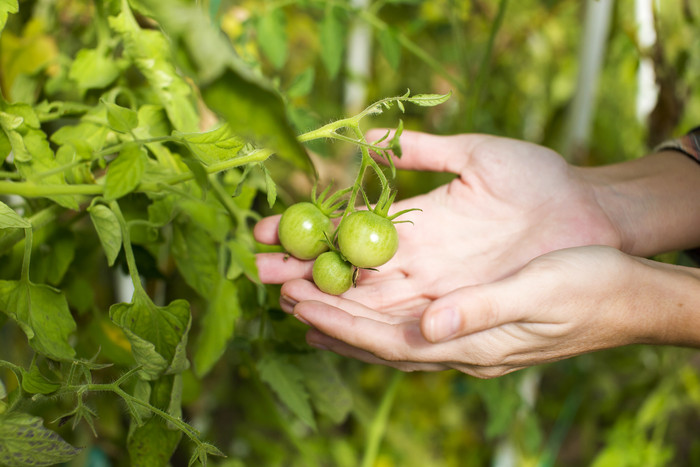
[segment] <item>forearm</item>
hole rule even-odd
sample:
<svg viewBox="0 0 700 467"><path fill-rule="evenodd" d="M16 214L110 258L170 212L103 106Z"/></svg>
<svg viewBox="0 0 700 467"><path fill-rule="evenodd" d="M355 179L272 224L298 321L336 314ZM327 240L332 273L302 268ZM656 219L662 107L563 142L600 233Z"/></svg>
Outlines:
<svg viewBox="0 0 700 467"><path fill-rule="evenodd" d="M700 165L683 154L673 151L666 151L627 162L605 166L574 169L593 190L596 198L618 231L622 252L645 257L664 252L685 249L700 246Z"/></svg>
<svg viewBox="0 0 700 467"><path fill-rule="evenodd" d="M636 329L636 342L646 344L674 345L694 347L700 347L700 269L666 264L638 258L642 269L638 274L636 291L632 296L632 305L626 320L629 325Z"/></svg>

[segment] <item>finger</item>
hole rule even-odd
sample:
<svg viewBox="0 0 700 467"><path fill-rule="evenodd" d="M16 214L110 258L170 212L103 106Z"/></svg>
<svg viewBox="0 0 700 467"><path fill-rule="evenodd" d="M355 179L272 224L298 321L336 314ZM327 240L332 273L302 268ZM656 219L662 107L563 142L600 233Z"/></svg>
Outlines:
<svg viewBox="0 0 700 467"><path fill-rule="evenodd" d="M383 365L388 366L404 371L442 371L450 368L440 363L435 363L397 362L392 362L384 360L364 350L352 346L344 342L328 336L315 329L311 329L307 332L306 339L308 344L318 349L331 351L343 356L362 361L366 363Z"/></svg>
<svg viewBox="0 0 700 467"><path fill-rule="evenodd" d="M465 134L446 136L435 135L407 130L401 134L400 139L402 154L400 158L394 158L394 163L399 169L445 172L460 174L468 163L471 154L476 146L495 137L481 134ZM367 131L366 137L369 142L375 141L386 134L386 130L375 130ZM375 155L376 160L385 160L379 156ZM387 139L392 139L393 131Z"/></svg>
<svg viewBox="0 0 700 467"><path fill-rule="evenodd" d="M312 301L305 301L297 304L294 309L295 316L327 335L350 345L364 350L383 360L390 362L403 362L407 361L425 363L434 363L443 361L444 357L440 352L442 346L429 343L421 334L417 320L403 320L397 323L388 323L368 317L351 314L343 310L322 302Z"/></svg>
<svg viewBox="0 0 700 467"><path fill-rule="evenodd" d="M284 283L281 290L281 297L288 303L296 304L301 302L312 301L324 304L335 309L339 309L352 316L362 317L387 324L396 324L410 320L415 321L415 318L398 314L393 314L378 312L356 301L348 299L343 296L337 296L326 294L321 291L310 281L298 279ZM296 307L293 312L296 314Z"/></svg>
<svg viewBox="0 0 700 467"><path fill-rule="evenodd" d="M283 253L260 253L256 255L256 263L260 280L266 284L281 284L294 279L301 278L311 279L311 274L313 263L312 261L302 261Z"/></svg>
<svg viewBox="0 0 700 467"><path fill-rule="evenodd" d="M272 216L266 217L257 222L253 230L254 238L259 242L265 244L279 244L278 227L281 215Z"/></svg>
<svg viewBox="0 0 700 467"><path fill-rule="evenodd" d="M520 321L524 316L523 310L527 308L523 301L525 297L531 297L536 290L519 280L517 275L497 282L460 288L436 300L428 306L421 319L421 332L428 341L433 343L442 342L458 337L472 334L509 323Z"/></svg>

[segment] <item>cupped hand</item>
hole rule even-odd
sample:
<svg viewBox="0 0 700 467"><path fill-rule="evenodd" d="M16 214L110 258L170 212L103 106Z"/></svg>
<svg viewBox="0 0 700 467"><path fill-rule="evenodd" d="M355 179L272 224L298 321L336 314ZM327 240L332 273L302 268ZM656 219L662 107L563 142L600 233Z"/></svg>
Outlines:
<svg viewBox="0 0 700 467"><path fill-rule="evenodd" d="M399 169L448 172L456 175L454 180L426 194L395 203L391 211L420 208L401 217L412 222L397 224L400 241L397 255L377 271L362 271L358 284L343 295L344 299L383 313L392 312L418 316L430 302L460 287L497 280L511 274L532 259L546 252L568 247L593 244L619 246L619 234L598 203L592 189L578 172L553 151L538 145L511 139L480 134L441 136L406 131L401 135L402 158L394 160ZM261 281L269 283L284 283L296 278L310 278L311 263L285 258L284 254L269 253L258 255L257 262ZM262 243L278 243L277 228L279 216L264 219L255 226L255 237ZM316 293L294 281L285 287L302 301L304 290L310 298ZM367 134L368 141L383 133Z"/></svg>
<svg viewBox="0 0 700 467"><path fill-rule="evenodd" d="M482 378L496 377L531 365L554 361L592 351L635 343L679 343L669 339L674 320L679 320L677 299L667 299L673 289L697 290L698 278L693 281L679 268L627 255L614 248L601 246L587 246L554 251L535 259L513 275L491 283L461 287L423 307L418 314L406 312L380 312L349 298L324 295L308 280L296 279L282 286L282 308L312 327L307 334L307 342L313 346L370 363L387 365L406 371L432 371L455 369ZM677 321L676 331L695 327Z"/></svg>

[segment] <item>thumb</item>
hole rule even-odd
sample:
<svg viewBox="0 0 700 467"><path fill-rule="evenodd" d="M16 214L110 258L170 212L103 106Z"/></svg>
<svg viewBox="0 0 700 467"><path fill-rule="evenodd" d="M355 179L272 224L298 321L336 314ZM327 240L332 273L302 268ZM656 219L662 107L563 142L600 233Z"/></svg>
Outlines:
<svg viewBox="0 0 700 467"><path fill-rule="evenodd" d="M469 162L474 147L492 137L487 135L475 134L463 134L447 136L440 136L427 133L405 130L400 137L400 143L403 155L399 158L395 157L394 162L397 168L402 169L453 173L460 174ZM387 129L374 129L366 132L366 138L370 143L386 136ZM378 161L386 163L384 159L376 154L372 154ZM393 129L385 141L391 140L393 133Z"/></svg>
<svg viewBox="0 0 700 467"><path fill-rule="evenodd" d="M421 332L428 341L435 343L444 341L493 328L505 324L521 320L524 316L523 293L517 292L522 289L512 280L507 280L497 282L460 288L436 300L428 306L421 318Z"/></svg>

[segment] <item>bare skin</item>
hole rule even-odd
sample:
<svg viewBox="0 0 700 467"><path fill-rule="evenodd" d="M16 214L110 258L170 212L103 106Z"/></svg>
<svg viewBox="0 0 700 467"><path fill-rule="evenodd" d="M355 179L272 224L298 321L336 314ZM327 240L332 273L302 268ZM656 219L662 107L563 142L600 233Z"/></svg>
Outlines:
<svg viewBox="0 0 700 467"><path fill-rule="evenodd" d="M310 344L366 361L390 365L406 370L438 370L453 368L481 377L497 376L520 368L596 350L638 342L696 345L700 340L668 328L668 320L656 323L659 297L672 290L682 295L679 284L696 292L689 297L672 297L687 310L700 293L697 270L663 265L624 254L645 255L700 244L700 214L689 209L700 196L700 168L680 154L667 154L607 167L584 169L570 166L556 153L531 143L483 135L434 136L407 132L402 137L403 156L396 164L403 169L448 171L458 175L453 181L425 195L395 204L395 211L417 207L423 211L407 214L414 224L398 224L400 246L396 256L378 272L363 271L359 285L339 298L323 294L309 282L311 263L283 259L283 254L258 255L259 276L266 283L282 283L282 308L313 326L306 337ZM261 220L254 230L257 240L276 244L277 216ZM676 320L684 326L696 318L692 315Z"/></svg>

